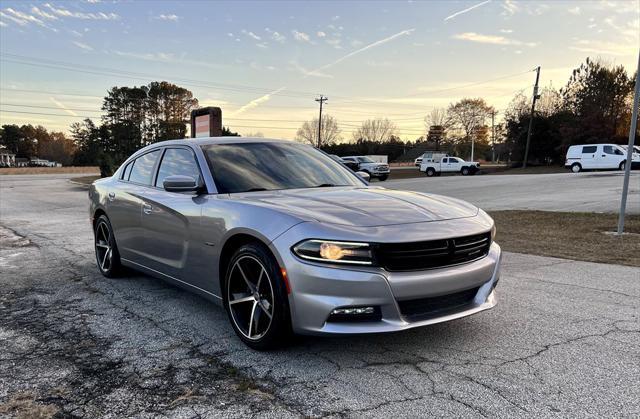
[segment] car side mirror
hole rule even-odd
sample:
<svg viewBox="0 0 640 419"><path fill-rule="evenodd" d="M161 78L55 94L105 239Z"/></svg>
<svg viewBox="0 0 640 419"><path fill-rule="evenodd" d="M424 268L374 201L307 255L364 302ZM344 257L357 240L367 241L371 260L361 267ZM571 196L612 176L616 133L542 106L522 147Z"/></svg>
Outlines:
<svg viewBox="0 0 640 419"><path fill-rule="evenodd" d="M370 182L370 175L367 173L362 171L358 171L354 173L359 176L362 179L367 182Z"/></svg>
<svg viewBox="0 0 640 419"><path fill-rule="evenodd" d="M169 176L163 180L163 187L166 191L171 192L194 192L199 190L200 186L194 178L190 176L178 175Z"/></svg>

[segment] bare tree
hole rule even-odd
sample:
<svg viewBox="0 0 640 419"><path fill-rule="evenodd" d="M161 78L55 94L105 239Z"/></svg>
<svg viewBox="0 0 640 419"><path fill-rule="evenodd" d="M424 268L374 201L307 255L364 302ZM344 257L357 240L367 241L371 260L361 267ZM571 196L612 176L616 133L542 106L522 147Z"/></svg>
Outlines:
<svg viewBox="0 0 640 419"><path fill-rule="evenodd" d="M495 110L487 104L484 99L478 98L465 98L454 104L450 104L447 113L451 119L452 124L461 130L464 134L465 141L471 141L471 160L473 160L474 150L475 135L479 132L479 128L483 126L486 118Z"/></svg>
<svg viewBox="0 0 640 419"><path fill-rule="evenodd" d="M329 115L323 115L322 119L321 136L321 140L318 142L318 118L314 118L310 121L306 121L297 131L295 139L301 142L306 142L316 147L320 148L323 146L333 144L341 139L341 132L338 126L337 120L333 117Z"/></svg>
<svg viewBox="0 0 640 419"><path fill-rule="evenodd" d="M253 138L264 138L264 134L262 132L258 131L256 132L249 132L245 134L244 133L244 137Z"/></svg>
<svg viewBox="0 0 640 419"><path fill-rule="evenodd" d="M440 146L446 137L446 131L450 123L450 121L446 111L444 108L434 108L424 119L427 141L434 143L436 150L440 150Z"/></svg>
<svg viewBox="0 0 640 419"><path fill-rule="evenodd" d="M352 135L354 141L362 140L383 142L387 141L392 137L398 135L398 129L395 123L386 118L375 118L377 119L372 119L362 122L361 127L354 131Z"/></svg>

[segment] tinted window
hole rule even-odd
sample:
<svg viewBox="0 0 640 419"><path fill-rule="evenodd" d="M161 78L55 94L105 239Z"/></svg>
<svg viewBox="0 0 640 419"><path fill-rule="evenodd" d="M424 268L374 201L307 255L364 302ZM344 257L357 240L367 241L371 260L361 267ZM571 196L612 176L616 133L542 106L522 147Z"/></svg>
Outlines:
<svg viewBox="0 0 640 419"><path fill-rule="evenodd" d="M591 154L596 152L597 150L597 146L584 146L582 149L582 153L585 154Z"/></svg>
<svg viewBox="0 0 640 419"><path fill-rule="evenodd" d="M609 145L607 145L603 147L604 153L614 155L623 155L624 153L616 147Z"/></svg>
<svg viewBox="0 0 640 419"><path fill-rule="evenodd" d="M375 163L375 161L365 156L363 157L357 157L357 159L359 162L366 163Z"/></svg>
<svg viewBox="0 0 640 419"><path fill-rule="evenodd" d="M189 176L195 179L198 184L200 183L200 173L192 151L185 149L171 148L166 150L160 165L156 182L156 186L161 187L163 186L163 182L166 177L177 175Z"/></svg>
<svg viewBox="0 0 640 419"><path fill-rule="evenodd" d="M362 186L363 182L350 171L323 153L309 146L296 143L268 143L215 144L203 146L212 174L218 189L222 193L231 193L261 190L272 190L334 186Z"/></svg>
<svg viewBox="0 0 640 419"><path fill-rule="evenodd" d="M122 179L125 180L129 180L129 178L133 165L134 161L129 162L123 171Z"/></svg>
<svg viewBox="0 0 640 419"><path fill-rule="evenodd" d="M136 159L131 170L129 181L147 185L151 185L152 183L153 170L155 163L159 156L161 150L155 150L144 155Z"/></svg>
<svg viewBox="0 0 640 419"><path fill-rule="evenodd" d="M448 159L447 158L443 158L445 159L442 159L442 163L448 163Z"/></svg>

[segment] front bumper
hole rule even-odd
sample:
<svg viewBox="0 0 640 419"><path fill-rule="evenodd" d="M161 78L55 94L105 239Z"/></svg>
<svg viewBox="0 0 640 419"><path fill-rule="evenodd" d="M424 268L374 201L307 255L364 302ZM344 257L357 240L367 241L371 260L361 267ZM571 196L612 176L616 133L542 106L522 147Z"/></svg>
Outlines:
<svg viewBox="0 0 640 419"><path fill-rule="evenodd" d="M470 263L424 271L404 272L388 272L383 269L370 267L360 269L356 267L335 268L302 261L289 252L280 252L280 263L286 268L292 292L289 296L293 330L300 334L355 334L399 331L452 320L471 315L492 308L496 303L495 288L500 275L501 248L494 242L487 256ZM439 311L430 316L416 319L403 314L398 302L415 299L444 297L467 290L477 290L468 303L447 311ZM380 320L361 322L328 322L331 311L337 308L353 306L379 306L381 316Z"/></svg>

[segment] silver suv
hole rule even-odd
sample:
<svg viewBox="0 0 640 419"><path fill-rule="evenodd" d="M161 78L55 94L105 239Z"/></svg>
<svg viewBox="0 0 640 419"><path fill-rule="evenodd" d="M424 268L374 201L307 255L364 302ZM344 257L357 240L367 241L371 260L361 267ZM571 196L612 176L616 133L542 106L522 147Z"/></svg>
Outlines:
<svg viewBox="0 0 640 419"><path fill-rule="evenodd" d="M373 160L367 156L346 156L341 159L346 162L353 163L358 165L358 170L367 173L372 178L377 178L381 181L385 181L389 177L390 171L388 164L380 163Z"/></svg>

